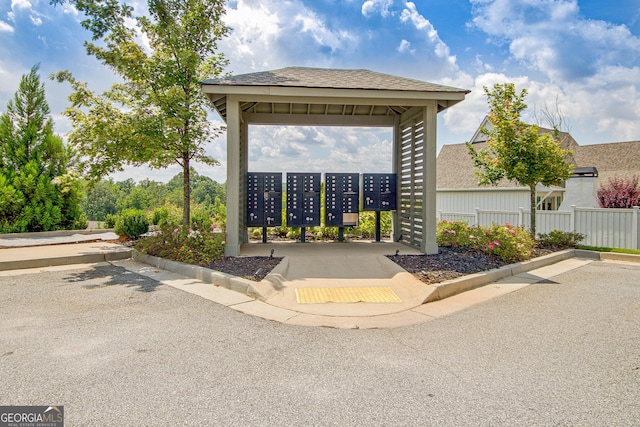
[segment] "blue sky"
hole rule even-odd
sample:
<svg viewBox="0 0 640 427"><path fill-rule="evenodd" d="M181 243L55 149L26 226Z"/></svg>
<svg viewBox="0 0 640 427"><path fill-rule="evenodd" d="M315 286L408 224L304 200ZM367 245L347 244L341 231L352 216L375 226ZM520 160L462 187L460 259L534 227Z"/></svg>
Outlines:
<svg viewBox="0 0 640 427"><path fill-rule="evenodd" d="M580 145L640 140L640 0L424 0L411 2L402 0L229 0L225 21L233 30L219 46L230 61L229 71L236 74L295 66L366 69L472 90L465 101L440 114L438 125L439 145L465 142L470 139L488 109L482 87L509 81L529 91L527 120L535 123L535 113L546 104L555 109L556 102L569 121L571 133ZM6 104L17 88L20 77L38 62L43 80L52 72L67 69L95 90L103 90L117 80L111 72L85 53L82 43L90 36L78 23L82 18L71 5L51 7L48 0L0 0L0 111L4 111ZM391 131L386 129L251 126L250 131L250 169L257 171L384 172L390 171ZM46 80L46 92L59 135L69 131L69 122L60 115L67 105L68 87ZM222 135L207 151L223 163L218 167L197 166L198 172L224 182L225 139ZM167 181L177 172L178 168L160 171L128 168L114 177ZM138 11L144 0L129 1ZM211 119L220 123L219 116L212 114Z"/></svg>

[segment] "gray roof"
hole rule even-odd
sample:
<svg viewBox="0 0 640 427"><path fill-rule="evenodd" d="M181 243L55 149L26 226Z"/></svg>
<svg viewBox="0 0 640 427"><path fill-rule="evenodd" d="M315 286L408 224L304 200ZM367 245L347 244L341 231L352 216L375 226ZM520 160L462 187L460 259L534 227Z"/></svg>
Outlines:
<svg viewBox="0 0 640 427"><path fill-rule="evenodd" d="M437 188L442 189L460 189L495 188L492 186L481 186L477 184L477 179L475 175L476 168L475 168L467 147L465 143L459 144L449 144L442 147L437 159ZM561 132L560 137L562 148L572 150L575 158L575 153L581 148L569 133ZM502 188L522 188L518 184L504 179L495 187ZM472 145L478 150L486 148L486 142L476 142ZM552 132L549 129L539 128L540 133ZM581 166L594 166L592 165L578 164ZM573 158L568 161L574 163ZM474 138L478 133L477 131Z"/></svg>
<svg viewBox="0 0 640 427"><path fill-rule="evenodd" d="M598 182L603 185L611 178L615 177L622 178L629 178L634 175L640 176L640 141L608 143L582 146L578 145L568 133L561 133L561 138L563 142L563 148L573 150L573 157L572 162L578 167L595 167L598 172ZM479 186L474 175L475 168L467 149L466 144L453 144L443 146L437 158L437 189L459 189L492 188L491 186ZM504 180L496 187L503 188L518 188L517 184ZM486 147L485 143L473 144L479 149Z"/></svg>
<svg viewBox="0 0 640 427"><path fill-rule="evenodd" d="M266 86L316 88L339 89L374 90L413 91L434 92L470 93L468 90L462 89L411 79L360 69L334 69L295 67L288 67L280 69L239 75L224 78L204 80L201 84L227 86Z"/></svg>
<svg viewBox="0 0 640 427"><path fill-rule="evenodd" d="M578 166L595 166L598 172L598 182L601 184L606 184L610 178L629 178L635 175L640 177L640 141L631 141L629 142L621 142L589 145L581 146L574 150L574 157Z"/></svg>

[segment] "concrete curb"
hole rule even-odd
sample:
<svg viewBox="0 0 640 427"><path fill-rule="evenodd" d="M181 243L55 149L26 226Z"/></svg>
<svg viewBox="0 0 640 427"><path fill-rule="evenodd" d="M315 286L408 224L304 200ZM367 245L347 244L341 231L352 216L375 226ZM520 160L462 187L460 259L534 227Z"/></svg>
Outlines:
<svg viewBox="0 0 640 427"><path fill-rule="evenodd" d="M281 287L289 265L286 257L262 282L255 282L205 268L163 259L134 251L134 259L159 268L234 290L264 302ZM422 303L423 304L440 300L483 286L507 277L513 276L578 256L577 252L588 252L570 249L539 257L532 260L512 264L496 269L470 275L433 285L435 289ZM580 257L589 258L595 258L590 254L580 255Z"/></svg>
<svg viewBox="0 0 640 427"><path fill-rule="evenodd" d="M16 233L0 234L0 239L15 238L25 238L36 237L45 238L54 237L71 236L75 234L89 235L96 234L101 234L111 232L113 232L114 228L109 228L105 229L96 229L74 230L63 230L43 232L34 232Z"/></svg>
<svg viewBox="0 0 640 427"><path fill-rule="evenodd" d="M568 259L576 256L576 250L570 249L539 257L528 261L511 264L500 268L465 276L433 285L436 289L425 300L422 304L444 299L491 283L510 276L513 276Z"/></svg>
<svg viewBox="0 0 640 427"><path fill-rule="evenodd" d="M640 255L632 254L627 254L611 252L602 252L587 250L582 250L576 249L575 251L577 257L607 261L629 262L636 263L640 263Z"/></svg>
<svg viewBox="0 0 640 427"><path fill-rule="evenodd" d="M166 270L188 277L203 281L203 282L224 287L231 290L262 300L266 297L264 294L267 289L273 289L273 285L269 282L267 286L256 286L262 282L253 282L249 280L221 272L202 267L165 259L141 253L134 250L132 258L136 261L142 262L160 269Z"/></svg>
<svg viewBox="0 0 640 427"><path fill-rule="evenodd" d="M76 264L82 264L97 263L117 260L128 259L132 257L132 250L119 250L119 251L103 253L92 253L77 255L68 255L64 256L47 258L6 261L0 262L0 271L17 270L35 268Z"/></svg>

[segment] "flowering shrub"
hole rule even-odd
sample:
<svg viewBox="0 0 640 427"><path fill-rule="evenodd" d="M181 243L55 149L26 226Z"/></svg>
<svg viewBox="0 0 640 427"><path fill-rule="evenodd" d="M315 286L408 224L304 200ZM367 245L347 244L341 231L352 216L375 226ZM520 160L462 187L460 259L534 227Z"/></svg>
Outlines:
<svg viewBox="0 0 640 427"><path fill-rule="evenodd" d="M477 236L473 241L473 247L496 255L506 262L517 262L527 260L531 258L534 252L535 246L535 242L529 231L519 227L514 227L508 224L502 225L493 225L490 227L475 227Z"/></svg>
<svg viewBox="0 0 640 427"><path fill-rule="evenodd" d="M183 226L173 226L166 224L161 227L160 232L153 236L144 237L135 244L135 248L143 253L190 264L204 266L224 257L225 234L221 233L213 233L214 226L206 227L199 227L195 226L191 228Z"/></svg>
<svg viewBox="0 0 640 427"><path fill-rule="evenodd" d="M559 230L554 230L547 234L538 234L539 238L539 245L545 247L557 248L558 247L577 247L578 245L585 237L583 234L575 232L566 232Z"/></svg>
<svg viewBox="0 0 640 427"><path fill-rule="evenodd" d="M465 247L471 247L470 235L471 229L464 221L450 221L444 220L437 223L436 235L438 246Z"/></svg>
<svg viewBox="0 0 640 427"><path fill-rule="evenodd" d="M439 246L468 247L476 249L496 255L506 262L516 262L530 259L535 249L535 242L528 231L522 228L514 227L509 224L501 225L493 225L489 227L480 226L470 227L462 221L440 221L437 226L436 238Z"/></svg>

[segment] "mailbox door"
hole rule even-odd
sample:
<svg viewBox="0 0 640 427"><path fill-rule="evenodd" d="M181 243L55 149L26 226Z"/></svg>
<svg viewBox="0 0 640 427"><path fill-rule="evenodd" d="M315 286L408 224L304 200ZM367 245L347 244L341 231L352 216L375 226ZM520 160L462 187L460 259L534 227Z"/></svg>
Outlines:
<svg viewBox="0 0 640 427"><path fill-rule="evenodd" d="M371 211L387 211L396 210L397 191L396 188L396 174L363 174L363 209Z"/></svg>
<svg viewBox="0 0 640 427"><path fill-rule="evenodd" d="M267 227L278 226L282 224L281 214L282 210L282 173L269 173L249 172L247 175L247 226L252 227Z"/></svg>
<svg viewBox="0 0 640 427"><path fill-rule="evenodd" d="M287 173L287 225L291 227L307 227L320 225L320 173Z"/></svg>
<svg viewBox="0 0 640 427"><path fill-rule="evenodd" d="M325 182L326 212L326 216L325 220L327 226L336 226L340 227L357 225L357 215L359 211L359 175L354 173L341 174L327 173Z"/></svg>

